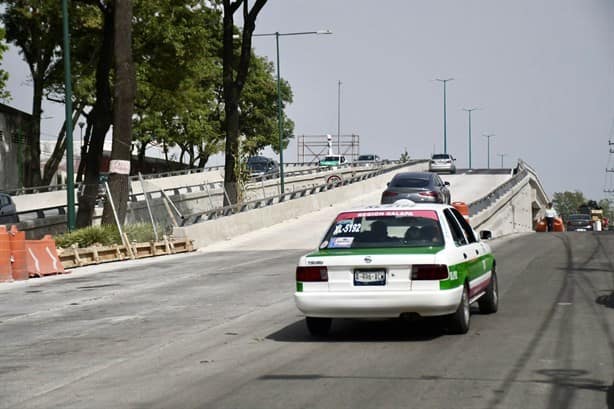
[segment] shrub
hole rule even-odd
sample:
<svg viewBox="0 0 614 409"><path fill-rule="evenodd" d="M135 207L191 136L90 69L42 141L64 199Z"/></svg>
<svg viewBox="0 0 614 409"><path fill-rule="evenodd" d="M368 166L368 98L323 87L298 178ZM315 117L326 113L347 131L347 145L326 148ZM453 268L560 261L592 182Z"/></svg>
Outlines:
<svg viewBox="0 0 614 409"><path fill-rule="evenodd" d="M76 244L82 248L91 246L96 244L103 245L123 244L117 228L113 225L99 225L79 229L72 232L62 234L55 237L56 246L66 248ZM123 226L124 231L127 235L130 241L143 242L148 242L154 240L155 238L151 224L141 223L139 224L129 225ZM159 239L163 233L162 229L158 228Z"/></svg>

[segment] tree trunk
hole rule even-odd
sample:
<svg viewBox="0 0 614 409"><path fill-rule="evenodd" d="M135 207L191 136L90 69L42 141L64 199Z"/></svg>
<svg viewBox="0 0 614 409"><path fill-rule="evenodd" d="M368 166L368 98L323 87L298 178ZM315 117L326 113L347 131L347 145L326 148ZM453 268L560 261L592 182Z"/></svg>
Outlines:
<svg viewBox="0 0 614 409"><path fill-rule="evenodd" d="M50 157L45 164L44 169L42 183L43 186L51 184L52 178L57 171L66 151L67 140L66 133L66 124L65 120L58 135L54 149ZM72 119L73 125L73 129L79 116L80 116L81 107L77 105L77 109L74 111Z"/></svg>
<svg viewBox="0 0 614 409"><path fill-rule="evenodd" d="M87 160L88 155L87 154L90 143L89 142L91 138L92 130L92 124L88 116L87 122L87 126L84 138L83 143L80 149L80 160L77 174L76 179L77 182L82 182L84 173L86 168Z"/></svg>
<svg viewBox="0 0 614 409"><path fill-rule="evenodd" d="M123 224L126 216L129 191L129 181L131 153L132 131L132 117L136 92L136 82L135 73L132 61L132 0L115 0L114 4L115 66L114 103L113 110L113 143L111 157L111 166L115 163L122 163L127 164L127 171L118 171L110 174L109 184L116 210L119 223ZM102 224L111 224L115 222L110 203L106 201L102 219Z"/></svg>
<svg viewBox="0 0 614 409"><path fill-rule="evenodd" d="M112 94L109 80L113 61L113 17L112 8L110 7L103 12L103 22L102 44L96 72L96 101L90 115L93 131L87 154L88 160L85 175L85 189L79 199L79 207L77 217L77 227L83 227L91 225L93 215L98 193L100 167L105 137L112 122Z"/></svg>
<svg viewBox="0 0 614 409"><path fill-rule="evenodd" d="M238 179L239 143L239 114L238 109L241 94L247 78L251 56L251 42L257 16L268 0L256 0L250 11L247 0L223 0L223 94L226 115L224 128L226 136L225 151L225 168L224 187L227 194L224 198L224 205L235 204L239 199ZM236 71L236 78L234 78L234 22L233 15L242 5L243 11L243 30L241 42L241 53Z"/></svg>
<svg viewBox="0 0 614 409"><path fill-rule="evenodd" d="M33 85L33 96L32 121L30 131L25 140L25 148L24 185L28 187L37 186L41 185L40 156L40 125L42 110L43 87L44 85L42 73L32 73Z"/></svg>

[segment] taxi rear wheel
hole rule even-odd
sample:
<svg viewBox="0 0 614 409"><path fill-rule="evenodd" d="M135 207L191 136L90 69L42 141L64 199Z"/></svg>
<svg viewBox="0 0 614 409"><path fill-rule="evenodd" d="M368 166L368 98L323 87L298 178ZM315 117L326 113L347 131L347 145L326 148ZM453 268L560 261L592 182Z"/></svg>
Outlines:
<svg viewBox="0 0 614 409"><path fill-rule="evenodd" d="M493 267L491 280L487 288L485 293L478 301L479 308L481 313L485 314L489 314L497 312L498 308L498 285L496 273Z"/></svg>
<svg viewBox="0 0 614 409"><path fill-rule="evenodd" d="M306 324L309 331L311 335L318 336L326 336L331 328L332 318L310 317L306 317Z"/></svg>
<svg viewBox="0 0 614 409"><path fill-rule="evenodd" d="M464 285L460 303L456 312L448 316L448 328L451 333L456 334L464 334L468 332L470 324L470 307L468 289L466 285Z"/></svg>

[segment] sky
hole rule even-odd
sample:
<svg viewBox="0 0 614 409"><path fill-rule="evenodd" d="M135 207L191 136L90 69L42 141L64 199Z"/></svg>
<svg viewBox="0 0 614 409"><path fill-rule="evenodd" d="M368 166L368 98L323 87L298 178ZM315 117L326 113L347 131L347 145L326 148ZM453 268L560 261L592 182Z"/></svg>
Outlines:
<svg viewBox="0 0 614 409"><path fill-rule="evenodd" d="M360 135L360 153L376 153L384 158L397 159L406 148L411 158L427 158L432 152L443 152L443 86L435 78L455 78L447 84L447 148L457 159L458 168L468 165L468 115L462 108L479 107L472 115L472 167L486 167L488 162L487 141L483 134L491 134L490 166L501 166L512 167L520 158L536 169L547 193L579 190L589 198L600 199L608 196L603 187L613 189L612 178L606 179L605 168L614 167L607 141L614 138L614 0L389 0L378 3L362 0L269 0L256 21L256 33L286 33L329 29L334 34L280 37L280 72L293 88L294 101L286 110L295 123L295 135L338 134L338 81L341 81L340 133ZM12 106L31 112L31 91L28 87L25 66L13 49L4 59L3 65L12 74L8 85L13 94ZM42 132L54 136L61 123L64 107L47 103ZM252 39L256 53L275 61L275 37L260 37ZM284 154L285 161L297 161L297 145L293 141Z"/></svg>

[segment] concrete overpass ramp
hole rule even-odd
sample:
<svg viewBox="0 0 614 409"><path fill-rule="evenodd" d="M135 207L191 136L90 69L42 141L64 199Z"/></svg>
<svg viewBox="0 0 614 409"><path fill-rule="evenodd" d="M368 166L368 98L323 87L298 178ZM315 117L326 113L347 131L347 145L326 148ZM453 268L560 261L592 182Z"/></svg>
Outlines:
<svg viewBox="0 0 614 409"><path fill-rule="evenodd" d="M194 240L196 247L201 247L305 216L317 211L316 223L312 217L306 218L309 222L298 229L301 235L314 235L319 237L338 211L348 207L378 204L381 194L394 174L403 171L423 171L427 169L427 161L417 161L412 163L361 175L344 181L341 185L324 184L314 187L237 205L193 214L187 217L182 226L174 229L174 235L178 237L188 237ZM548 200L535 171L521 161L515 169L466 171L453 175L443 175L443 179L450 182L453 201L463 201L469 204L471 225L477 230L491 230L494 236L533 230L533 219L540 208L544 207ZM283 234L284 241L293 235ZM279 239L271 242L280 245Z"/></svg>

